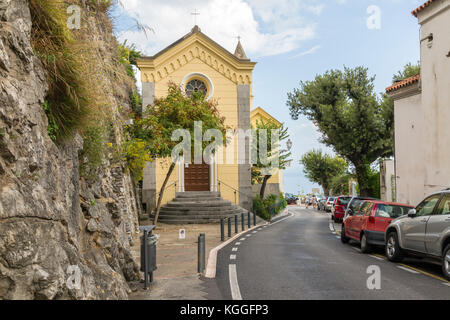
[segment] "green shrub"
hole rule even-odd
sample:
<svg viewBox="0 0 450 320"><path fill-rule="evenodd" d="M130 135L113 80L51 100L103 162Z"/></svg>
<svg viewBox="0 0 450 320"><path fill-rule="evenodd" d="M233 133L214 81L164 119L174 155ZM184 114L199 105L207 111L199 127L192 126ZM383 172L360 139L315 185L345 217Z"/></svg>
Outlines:
<svg viewBox="0 0 450 320"><path fill-rule="evenodd" d="M147 162L151 162L152 160L147 149L147 144L142 140L138 138L131 138L122 145L122 149L123 159L127 164L127 168L131 174L132 177L135 182L140 182L143 178L143 170Z"/></svg>
<svg viewBox="0 0 450 320"><path fill-rule="evenodd" d="M257 214L259 217L267 221L269 221L271 217L269 213L267 211L265 206L263 202L259 196L258 196L253 199L253 212Z"/></svg>
<svg viewBox="0 0 450 320"><path fill-rule="evenodd" d="M80 172L83 177L90 179L94 179L96 170L101 167L106 149L106 143L107 133L104 125L99 125L88 128L85 133L84 138L83 148L80 154Z"/></svg>
<svg viewBox="0 0 450 320"><path fill-rule="evenodd" d="M57 141L58 136L59 128L55 120L52 115L51 110L51 108L48 101L46 100L45 100L42 106L47 116L48 120L48 124L47 131L50 138L55 142Z"/></svg>
<svg viewBox="0 0 450 320"><path fill-rule="evenodd" d="M287 206L287 201L283 193L280 193L280 211L285 209Z"/></svg>
<svg viewBox="0 0 450 320"><path fill-rule="evenodd" d="M286 200L282 194L279 195L281 196L271 195L262 201L259 195L253 199L253 210L258 216L267 221L268 221L275 215L281 212L285 208L288 206Z"/></svg>

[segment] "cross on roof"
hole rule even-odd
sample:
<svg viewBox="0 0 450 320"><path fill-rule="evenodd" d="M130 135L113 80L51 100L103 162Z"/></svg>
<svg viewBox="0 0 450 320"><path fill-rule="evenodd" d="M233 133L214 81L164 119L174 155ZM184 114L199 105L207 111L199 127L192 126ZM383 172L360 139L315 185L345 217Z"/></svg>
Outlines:
<svg viewBox="0 0 450 320"><path fill-rule="evenodd" d="M195 9L193 13L190 14L193 16L194 16L194 25L197 25L197 16L201 15L199 14L201 13L196 10L198 9Z"/></svg>

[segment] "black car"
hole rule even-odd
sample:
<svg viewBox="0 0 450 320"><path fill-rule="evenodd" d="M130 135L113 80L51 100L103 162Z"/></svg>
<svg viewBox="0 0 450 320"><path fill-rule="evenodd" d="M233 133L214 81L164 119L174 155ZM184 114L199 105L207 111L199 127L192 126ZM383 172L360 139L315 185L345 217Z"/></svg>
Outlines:
<svg viewBox="0 0 450 320"><path fill-rule="evenodd" d="M292 194L288 194L288 193L284 196L286 196L286 200L288 205L295 204L297 204L297 201L300 199Z"/></svg>

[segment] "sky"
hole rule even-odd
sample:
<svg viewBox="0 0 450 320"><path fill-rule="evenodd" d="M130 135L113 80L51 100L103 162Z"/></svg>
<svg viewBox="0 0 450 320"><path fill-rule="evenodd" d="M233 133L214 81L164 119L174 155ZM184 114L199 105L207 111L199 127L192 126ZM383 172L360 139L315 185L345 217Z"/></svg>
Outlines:
<svg viewBox="0 0 450 320"><path fill-rule="evenodd" d="M287 103L287 94L300 86L300 81L308 81L329 70L360 66L368 67L370 74L375 75L375 91L381 94L392 82L392 76L410 62L415 63L420 60L419 37L419 26L411 11L422 4L425 0L193 0L189 1L173 0L120 0L121 5L112 12L116 33L120 41L126 40L148 55L153 55L189 32L196 22L204 33L233 53L239 36L248 57L257 63L253 75L253 107L261 107L288 127L292 143L293 165L285 171L285 193L309 192L318 186L306 179L299 161L303 154L313 149L320 149L332 155L332 150L319 143L320 136L313 123L303 118L295 121L291 119ZM152 29L145 33L138 30L136 20ZM201 15L191 15L196 11Z"/></svg>

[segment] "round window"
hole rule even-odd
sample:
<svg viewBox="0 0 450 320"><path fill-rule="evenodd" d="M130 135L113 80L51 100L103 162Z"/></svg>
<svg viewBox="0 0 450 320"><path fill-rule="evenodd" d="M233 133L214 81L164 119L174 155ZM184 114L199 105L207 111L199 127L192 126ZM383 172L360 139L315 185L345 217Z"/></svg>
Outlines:
<svg viewBox="0 0 450 320"><path fill-rule="evenodd" d="M196 79L195 79L188 82L185 88L185 91L188 96L191 96L193 92L202 92L202 93L206 98L208 90L206 85L203 81Z"/></svg>

